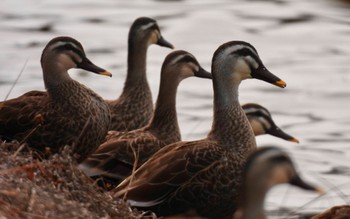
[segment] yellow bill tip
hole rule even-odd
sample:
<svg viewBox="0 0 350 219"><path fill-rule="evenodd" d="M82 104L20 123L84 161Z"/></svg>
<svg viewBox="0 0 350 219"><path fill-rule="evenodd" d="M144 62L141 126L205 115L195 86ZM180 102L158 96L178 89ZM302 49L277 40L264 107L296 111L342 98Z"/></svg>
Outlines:
<svg viewBox="0 0 350 219"><path fill-rule="evenodd" d="M294 138L290 139L289 140L289 141L297 143L300 143L298 139Z"/></svg>
<svg viewBox="0 0 350 219"><path fill-rule="evenodd" d="M97 73L103 75L107 76L112 77L112 73L111 73L107 71L105 71Z"/></svg>
<svg viewBox="0 0 350 219"><path fill-rule="evenodd" d="M321 195L324 195L326 193L323 188L319 187L316 187L315 191Z"/></svg>
<svg viewBox="0 0 350 219"><path fill-rule="evenodd" d="M286 87L288 85L282 80L278 80L280 81L275 82L275 86L276 85L282 88Z"/></svg>

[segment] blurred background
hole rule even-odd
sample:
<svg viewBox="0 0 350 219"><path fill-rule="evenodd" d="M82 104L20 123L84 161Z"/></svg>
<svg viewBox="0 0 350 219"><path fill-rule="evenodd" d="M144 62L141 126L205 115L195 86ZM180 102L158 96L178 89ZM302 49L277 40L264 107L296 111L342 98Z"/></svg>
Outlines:
<svg viewBox="0 0 350 219"><path fill-rule="evenodd" d="M181 0L78 0L74 1L64 0L59 1L47 0L1 0L0 5L0 99L13 98L31 90L44 90L40 60L42 49L51 38L61 35L73 36L82 43L89 58L96 64L112 72L112 79L78 70L71 70L71 76L94 90L106 99L116 99L121 92L126 74L127 37L130 26L137 17L148 16L157 20L165 39L174 44L177 49L184 49L195 55L203 67L210 71L212 55L218 46L230 40L241 40L248 41L256 47L265 66L287 83L287 87L282 89L257 80L245 80L240 87L240 103L252 102L261 104L270 110L276 123L287 132L300 140L300 144L291 143L269 136L262 136L257 138L258 145L276 145L288 151L295 161L304 178L322 187L328 192L320 197L316 194L299 190L285 185L277 187L270 192L266 204L270 218L298 218L298 214L308 212L318 212L337 204L350 204L350 7L349 1L333 0ZM182 82L178 90L177 101L177 108L183 140L202 139L210 130L212 119L212 81L189 78ZM151 46L148 53L147 72L155 101L158 91L161 64L170 50L160 46ZM22 74L10 93L11 87L22 70Z"/></svg>

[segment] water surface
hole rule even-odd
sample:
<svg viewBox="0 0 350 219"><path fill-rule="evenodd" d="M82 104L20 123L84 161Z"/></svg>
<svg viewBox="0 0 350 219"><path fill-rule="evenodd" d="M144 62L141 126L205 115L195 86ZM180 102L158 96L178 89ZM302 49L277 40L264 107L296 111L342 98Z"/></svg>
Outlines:
<svg viewBox="0 0 350 219"><path fill-rule="evenodd" d="M51 38L60 35L68 35L77 39L83 44L90 59L113 73L113 79L77 70L71 70L71 76L88 86L107 99L118 98L125 80L126 66L127 34L132 21L140 16L149 16L157 19L164 37L175 45L177 49L184 49L195 55L204 68L209 70L212 54L219 45L230 40L244 40L253 44L257 49L261 58L269 70L288 83L287 88L281 89L257 80L248 80L243 82L240 89L240 99L242 103L255 102L267 107L272 113L276 122L287 132L298 138L301 143L297 145L269 136L257 137L258 145L277 145L290 152L303 176L311 182L322 186L328 191L323 197L288 186L280 186L272 190L265 206L272 216L279 218L288 214L281 211L286 209L298 212L319 211L336 204L350 203L350 78L350 7L341 1L331 0L250 0L215 0L180 0L166 1L144 0L56 1L28 0L2 0L0 6L0 98L4 99L13 83L24 66L24 71L10 95L10 99L30 90L44 89L39 59L42 49ZM192 78L183 81L178 90L177 105L182 136L186 140L197 139L205 136L210 128L212 119L212 87L210 81ZM170 50L156 46L151 46L148 55L148 77L155 100L158 90L161 63Z"/></svg>

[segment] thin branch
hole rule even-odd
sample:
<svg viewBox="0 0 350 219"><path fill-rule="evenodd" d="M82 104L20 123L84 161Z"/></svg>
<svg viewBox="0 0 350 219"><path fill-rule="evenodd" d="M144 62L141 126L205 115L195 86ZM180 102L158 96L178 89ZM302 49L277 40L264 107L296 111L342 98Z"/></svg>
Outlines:
<svg viewBox="0 0 350 219"><path fill-rule="evenodd" d="M131 147L135 159L134 164L131 175L130 176L130 180L125 193L123 199L123 200L127 200L126 199L128 193L128 189L129 189L131 184L133 181L135 174L136 169L137 169L139 157L139 148L138 146L137 151L132 147Z"/></svg>
<svg viewBox="0 0 350 219"><path fill-rule="evenodd" d="M20 151L22 151L22 150L25 146L25 144L21 144L20 146L15 152L12 156L13 158L17 156Z"/></svg>
<svg viewBox="0 0 350 219"><path fill-rule="evenodd" d="M326 197L324 196L332 191L334 191L337 193L338 197L342 198L345 203L349 204L348 200L342 192L339 193L340 190L339 187L350 184L350 182L347 182L340 185L334 186L330 188L323 194L318 196L299 207L288 213L288 215L286 215L286 218L289 218L294 216L298 214L299 211L303 209L307 206L319 200L324 197ZM321 180L326 180L322 177L318 176Z"/></svg>
<svg viewBox="0 0 350 219"><path fill-rule="evenodd" d="M5 97L4 101L6 101L8 98L14 87L17 83L20 77L24 71L25 68L27 64L29 59L27 58L20 72L15 80L12 85L10 89Z"/></svg>
<svg viewBox="0 0 350 219"><path fill-rule="evenodd" d="M37 130L40 126L41 128L41 124L39 124L34 128L23 138L21 142L19 142L20 145L24 144L24 142Z"/></svg>

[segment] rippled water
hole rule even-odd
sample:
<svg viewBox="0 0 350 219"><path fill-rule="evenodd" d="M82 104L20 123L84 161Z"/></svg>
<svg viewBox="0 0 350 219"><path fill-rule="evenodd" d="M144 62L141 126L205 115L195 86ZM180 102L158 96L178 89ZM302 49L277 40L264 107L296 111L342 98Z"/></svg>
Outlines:
<svg viewBox="0 0 350 219"><path fill-rule="evenodd" d="M149 16L157 19L164 37L175 45L177 49L184 49L194 54L203 66L209 70L212 54L218 46L227 41L236 39L248 41L256 47L265 65L288 84L287 88L281 89L256 80L249 80L242 83L240 91L240 102L256 102L270 109L277 124L302 142L298 145L268 136L257 137L258 145L277 145L289 151L303 175L308 180L324 187L328 192L322 197L287 186L279 186L270 193L266 205L267 209L280 218L285 214L282 209L293 209L297 212L308 211L319 211L336 204L350 203L350 43L350 6L341 1L331 0L272 0L268 1L258 0L190 0L184 1L139 0L61 1L25 0L1 0L0 8L0 98L4 99L20 71L24 68L23 73L10 95L10 99L32 89L43 89L42 75L39 61L42 49L50 38L60 35L68 35L78 39L84 46L91 60L114 73L112 79L72 69L72 77L87 85L107 99L112 99L119 96L125 79L127 39L128 30L134 19L140 16ZM190 140L204 137L211 126L212 112L212 89L211 82L192 78L182 82L178 91L177 106L183 139ZM148 76L155 100L158 91L159 75L161 63L170 50L153 45L148 52Z"/></svg>

